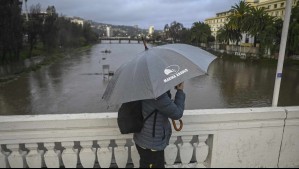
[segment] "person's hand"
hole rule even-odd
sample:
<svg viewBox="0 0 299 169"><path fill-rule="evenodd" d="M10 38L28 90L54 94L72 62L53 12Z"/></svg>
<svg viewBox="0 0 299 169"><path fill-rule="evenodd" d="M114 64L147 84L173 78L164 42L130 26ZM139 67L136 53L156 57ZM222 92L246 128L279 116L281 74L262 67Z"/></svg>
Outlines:
<svg viewBox="0 0 299 169"><path fill-rule="evenodd" d="M183 90L184 88L184 82L181 83L174 88L177 90Z"/></svg>

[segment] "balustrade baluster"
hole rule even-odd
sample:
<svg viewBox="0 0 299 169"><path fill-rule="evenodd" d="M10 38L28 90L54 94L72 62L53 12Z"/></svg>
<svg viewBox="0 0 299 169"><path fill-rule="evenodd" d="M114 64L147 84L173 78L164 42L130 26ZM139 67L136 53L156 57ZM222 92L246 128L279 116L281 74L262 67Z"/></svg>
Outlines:
<svg viewBox="0 0 299 169"><path fill-rule="evenodd" d="M48 151L46 152L44 156L45 160L45 161L47 168L60 168L60 162L59 157L60 151L55 149L55 143L45 143L44 146Z"/></svg>
<svg viewBox="0 0 299 169"><path fill-rule="evenodd" d="M115 159L117 164L119 168L125 168L127 164L128 158L128 147L124 146L126 145L126 140L116 140L117 147L115 149Z"/></svg>
<svg viewBox="0 0 299 169"><path fill-rule="evenodd" d="M24 155L22 151L20 150L19 145L20 144L16 144L12 145L7 145L7 149L11 150L13 152L8 156L8 160L11 168L25 168L24 163L23 157Z"/></svg>
<svg viewBox="0 0 299 169"><path fill-rule="evenodd" d="M29 152L26 157L27 165L28 163L29 168L41 168L42 166L42 154L44 153L43 150L39 150L38 148L38 144L26 144L26 148L30 151Z"/></svg>
<svg viewBox="0 0 299 169"><path fill-rule="evenodd" d="M177 141L177 137L171 137L169 144L166 148L165 151L165 156L166 168L171 168L175 167L173 166L177 157L178 152L178 148L177 147L174 143Z"/></svg>
<svg viewBox="0 0 299 169"><path fill-rule="evenodd" d="M205 162L208 156L209 151L209 147L206 143L207 138L208 140L208 135L204 135L202 136L198 136L199 142L193 144L195 148L196 152L196 156L197 164L196 168L206 168L206 166L204 166L204 162Z"/></svg>
<svg viewBox="0 0 299 169"><path fill-rule="evenodd" d="M74 149L74 142L62 142L62 146L66 149L62 152L62 160L65 167L66 168L75 168L77 167L78 157L78 149Z"/></svg>
<svg viewBox="0 0 299 169"><path fill-rule="evenodd" d="M93 146L93 141L83 141L81 142L80 143L80 144L82 148L79 155L81 163L84 168L93 168L95 164L96 156L96 148L91 147Z"/></svg>
<svg viewBox="0 0 299 169"><path fill-rule="evenodd" d="M113 151L112 147L109 147L110 143L110 140L104 140L106 141L102 141L98 142L98 143L100 147L97 152L98 160L101 168L109 168L111 164Z"/></svg>
<svg viewBox="0 0 299 169"><path fill-rule="evenodd" d="M140 166L140 156L137 149L134 141L132 139L133 145L131 148L131 156L134 166L134 168L139 168Z"/></svg>
<svg viewBox="0 0 299 169"><path fill-rule="evenodd" d="M0 168L7 168L6 159L6 157L3 150L2 149L1 144L0 146Z"/></svg>
<svg viewBox="0 0 299 169"><path fill-rule="evenodd" d="M189 168L190 166L189 165L193 155L194 149L194 148L191 143L190 143L193 137L194 136L182 136L182 139L183 143L178 144L180 151L180 158L182 163L182 167L184 168L187 167Z"/></svg>

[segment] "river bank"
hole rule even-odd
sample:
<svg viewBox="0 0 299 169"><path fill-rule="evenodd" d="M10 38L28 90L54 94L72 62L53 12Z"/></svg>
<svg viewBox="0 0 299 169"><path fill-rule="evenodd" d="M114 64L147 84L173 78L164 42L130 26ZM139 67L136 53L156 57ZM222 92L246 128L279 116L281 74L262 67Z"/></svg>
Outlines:
<svg viewBox="0 0 299 169"><path fill-rule="evenodd" d="M24 73L26 73L39 70L41 67L49 65L54 63L58 61L68 55L75 54L89 50L93 45L88 45L77 48L60 49L54 50L50 53L43 52L43 54L42 55L23 60L18 63L14 63L9 65L0 65L1 68L5 67L9 67L6 76L5 73L1 72L0 77L0 85L8 83L15 80ZM11 69L15 69L16 70L11 70Z"/></svg>

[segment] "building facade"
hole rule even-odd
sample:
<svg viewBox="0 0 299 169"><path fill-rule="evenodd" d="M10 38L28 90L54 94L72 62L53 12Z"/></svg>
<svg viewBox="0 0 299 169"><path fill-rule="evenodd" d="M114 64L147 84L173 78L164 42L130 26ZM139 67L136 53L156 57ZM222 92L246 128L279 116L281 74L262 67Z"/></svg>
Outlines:
<svg viewBox="0 0 299 169"><path fill-rule="evenodd" d="M154 31L154 26L150 26L149 31L149 36L153 35L155 30Z"/></svg>
<svg viewBox="0 0 299 169"><path fill-rule="evenodd" d="M107 26L106 29L106 33L107 37L112 37L113 36L112 33L113 35L112 28L109 26Z"/></svg>
<svg viewBox="0 0 299 169"><path fill-rule="evenodd" d="M245 0L245 2L256 8L265 8L267 13L271 16L278 17L276 18L284 19L285 16L286 0ZM212 33L212 34L216 39L217 41L217 32L229 21L228 18L232 13L231 11L226 11L224 12L218 13L217 12L216 17L209 18L205 20L205 23L209 25L211 29ZM244 34L242 40L241 45L246 46L251 46L254 40L253 38L248 35ZM298 2L298 0L293 0L293 6L295 6Z"/></svg>
<svg viewBox="0 0 299 169"><path fill-rule="evenodd" d="M75 18L73 19L71 19L71 23L74 23L82 26L83 28L84 24L84 20Z"/></svg>

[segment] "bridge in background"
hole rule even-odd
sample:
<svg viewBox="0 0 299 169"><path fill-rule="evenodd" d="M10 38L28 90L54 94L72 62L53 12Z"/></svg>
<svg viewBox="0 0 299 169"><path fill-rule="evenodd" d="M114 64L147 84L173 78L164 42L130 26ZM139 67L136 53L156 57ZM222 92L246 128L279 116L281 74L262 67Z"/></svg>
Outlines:
<svg viewBox="0 0 299 169"><path fill-rule="evenodd" d="M131 43L133 41L137 41L138 43L142 43L142 39L141 38L137 38L121 37L100 37L99 39L100 43L107 43L108 40L108 43L112 43L112 41L118 41L118 43ZM155 43L155 40L153 39L146 39L144 40L148 43Z"/></svg>

